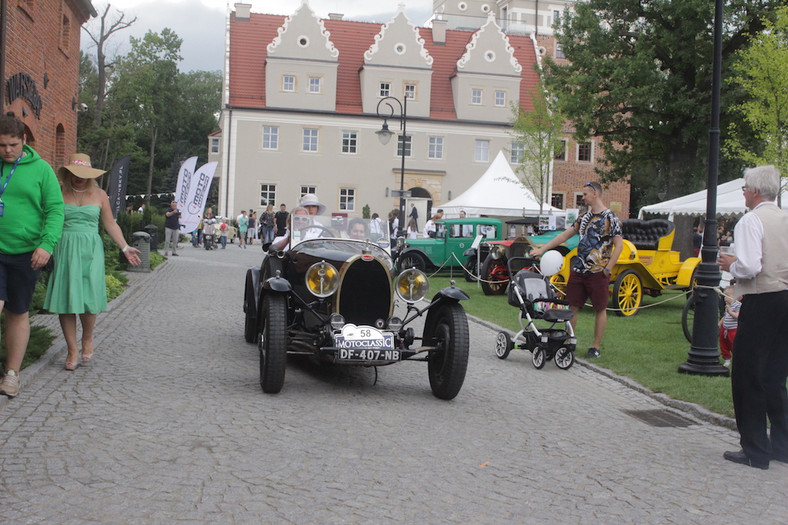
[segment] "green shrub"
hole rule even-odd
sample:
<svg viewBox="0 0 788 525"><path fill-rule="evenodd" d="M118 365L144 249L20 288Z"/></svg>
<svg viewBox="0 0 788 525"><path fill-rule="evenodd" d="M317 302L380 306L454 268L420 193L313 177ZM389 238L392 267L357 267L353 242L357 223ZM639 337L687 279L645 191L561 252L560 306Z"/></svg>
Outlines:
<svg viewBox="0 0 788 525"><path fill-rule="evenodd" d="M107 300L110 301L118 296L122 293L124 289L124 285L113 275L106 275L105 278L106 286Z"/></svg>

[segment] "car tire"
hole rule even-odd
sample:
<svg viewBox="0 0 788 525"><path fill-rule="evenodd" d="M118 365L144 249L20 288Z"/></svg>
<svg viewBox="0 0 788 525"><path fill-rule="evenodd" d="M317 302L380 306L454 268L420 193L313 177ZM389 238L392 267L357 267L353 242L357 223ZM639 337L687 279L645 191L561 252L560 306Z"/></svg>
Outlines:
<svg viewBox="0 0 788 525"><path fill-rule="evenodd" d="M496 345L495 349L496 355L499 359L504 360L509 356L510 352L513 348L513 342L508 332L502 331L498 333L496 340Z"/></svg>
<svg viewBox="0 0 788 525"><path fill-rule="evenodd" d="M426 345L440 347L428 353L428 370L430 385L434 396L440 399L450 400L457 396L464 382L466 374L469 355L469 331L467 318L463 308L458 302L448 302L438 306L436 312L430 312L425 330L424 339Z"/></svg>
<svg viewBox="0 0 788 525"><path fill-rule="evenodd" d="M485 295L501 295L505 293L509 280L508 271L505 259L494 259L489 255L482 264L481 273L482 280L481 285L482 290Z"/></svg>
<svg viewBox="0 0 788 525"><path fill-rule="evenodd" d="M532 362L533 366L537 369L542 369L546 362L546 354L545 350L541 346L537 345L535 349L533 350L532 355Z"/></svg>
<svg viewBox="0 0 788 525"><path fill-rule="evenodd" d="M408 252L398 257L397 264L398 269L400 272L409 268L415 268L423 272L426 271L426 262L423 256L417 252Z"/></svg>
<svg viewBox="0 0 788 525"><path fill-rule="evenodd" d="M467 257L464 267L464 277L467 282L475 282L476 278L479 274L477 259L478 258L474 255Z"/></svg>
<svg viewBox="0 0 788 525"><path fill-rule="evenodd" d="M616 308L615 312L617 316L632 316L637 313L642 301L643 295L643 287L642 282L637 272L630 270L626 270L617 276L613 289L613 300Z"/></svg>
<svg viewBox="0 0 788 525"><path fill-rule="evenodd" d="M557 350L554 359L555 363L558 368L563 370L567 370L572 367L575 361L575 357L574 352L567 347L563 346Z"/></svg>
<svg viewBox="0 0 788 525"><path fill-rule="evenodd" d="M286 339L287 319L286 296L275 293L268 293L263 298L263 315L265 320L264 327L258 341L260 357L260 383L264 393L277 393L281 391L284 382L286 362Z"/></svg>
<svg viewBox="0 0 788 525"><path fill-rule="evenodd" d="M255 303L255 292L253 283L252 272L248 269L246 278L243 308L245 314L244 319L244 338L247 343L255 343L256 341L258 332L257 327L257 306Z"/></svg>

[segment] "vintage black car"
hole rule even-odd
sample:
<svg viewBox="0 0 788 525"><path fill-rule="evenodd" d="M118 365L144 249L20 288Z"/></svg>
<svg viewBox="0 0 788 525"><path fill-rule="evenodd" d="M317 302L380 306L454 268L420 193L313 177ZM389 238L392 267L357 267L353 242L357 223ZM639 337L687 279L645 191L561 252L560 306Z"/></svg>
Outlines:
<svg viewBox="0 0 788 525"><path fill-rule="evenodd" d="M301 230L301 241L284 251L268 251L260 266L247 270L244 296L245 340L258 345L260 357L260 384L265 393L279 393L283 387L287 355L304 355L336 365L381 366L406 361L427 361L430 386L434 395L442 399L452 399L459 393L465 378L469 352L469 330L465 312L459 301L469 298L462 290L451 286L438 291L426 306L417 305L429 292L428 277L417 268L409 268L398 274L388 250L371 241L346 238L329 228L312 226ZM394 315L395 295L408 305L403 319ZM425 314L426 318L422 335L418 337L410 324ZM310 236L307 231L318 229L321 236Z"/></svg>

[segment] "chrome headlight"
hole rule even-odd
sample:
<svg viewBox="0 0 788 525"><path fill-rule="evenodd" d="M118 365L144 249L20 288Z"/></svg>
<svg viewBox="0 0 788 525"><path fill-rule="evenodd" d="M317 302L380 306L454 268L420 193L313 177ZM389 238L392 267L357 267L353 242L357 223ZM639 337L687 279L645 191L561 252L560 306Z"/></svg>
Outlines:
<svg viewBox="0 0 788 525"><path fill-rule="evenodd" d="M312 294L318 297L323 298L330 296L336 291L339 285L339 271L332 265L323 261L313 264L307 271L305 277L305 282L308 289Z"/></svg>
<svg viewBox="0 0 788 525"><path fill-rule="evenodd" d="M497 260L503 257L505 253L505 249L503 246L499 245L494 245L491 249L490 254L493 259Z"/></svg>
<svg viewBox="0 0 788 525"><path fill-rule="evenodd" d="M420 270L413 268L409 268L401 273L397 276L395 289L398 296L405 301L409 303L414 303L424 298L427 294L429 290L429 281L426 275Z"/></svg>

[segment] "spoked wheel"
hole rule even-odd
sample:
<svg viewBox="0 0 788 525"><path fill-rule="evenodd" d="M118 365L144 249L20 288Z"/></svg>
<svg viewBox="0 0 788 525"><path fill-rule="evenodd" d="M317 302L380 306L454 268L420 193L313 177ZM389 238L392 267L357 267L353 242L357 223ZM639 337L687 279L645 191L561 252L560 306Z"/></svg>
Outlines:
<svg viewBox="0 0 788 525"><path fill-rule="evenodd" d="M573 365L575 361L575 357L574 352L566 347L562 347L557 350L554 359L555 363L557 367L563 370L567 370Z"/></svg>
<svg viewBox="0 0 788 525"><path fill-rule="evenodd" d="M690 294L683 308L682 315L682 328L686 339L691 343L692 341L692 335L695 310L695 300L696 298L694 293Z"/></svg>
<svg viewBox="0 0 788 525"><path fill-rule="evenodd" d="M513 343L510 335L506 332L503 331L498 333L496 340L496 345L495 349L496 355L499 359L506 359L513 348Z"/></svg>
<svg viewBox="0 0 788 525"><path fill-rule="evenodd" d="M264 296L262 311L264 322L264 326L258 341L260 356L260 383L264 393L278 393L282 389L285 375L286 355L286 331L287 325L286 296L270 293Z"/></svg>
<svg viewBox="0 0 788 525"><path fill-rule="evenodd" d="M615 282L613 290L613 297L616 307L616 315L621 316L631 316L636 314L641 303L643 294L643 288L641 280L637 273L632 270L626 270L619 275Z"/></svg>
<svg viewBox="0 0 788 525"><path fill-rule="evenodd" d="M501 259L494 259L489 255L485 260L482 266L481 273L482 280L481 287L485 295L499 295L504 294L509 281L509 275L505 260Z"/></svg>
<svg viewBox="0 0 788 525"><path fill-rule="evenodd" d="M448 400L453 399L459 392L462 386L466 375L469 353L469 332L467 318L464 310L459 303L452 302L441 305L436 313L430 312L425 329L424 340L427 345L438 346L437 350L428 353L428 371L430 384L433 394L438 398Z"/></svg>
<svg viewBox="0 0 788 525"><path fill-rule="evenodd" d="M410 252L403 255L398 259L397 264L400 271L410 268L415 268L421 271L426 271L426 263L424 259L420 254L414 252Z"/></svg>
<svg viewBox="0 0 788 525"><path fill-rule="evenodd" d="M541 346L537 346L532 353L532 364L536 369L540 369L544 367L546 360L546 354L545 350Z"/></svg>

